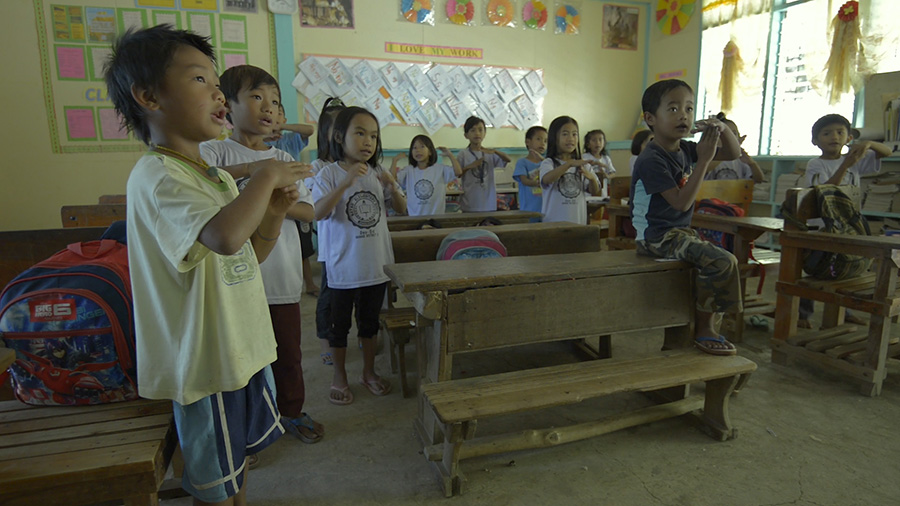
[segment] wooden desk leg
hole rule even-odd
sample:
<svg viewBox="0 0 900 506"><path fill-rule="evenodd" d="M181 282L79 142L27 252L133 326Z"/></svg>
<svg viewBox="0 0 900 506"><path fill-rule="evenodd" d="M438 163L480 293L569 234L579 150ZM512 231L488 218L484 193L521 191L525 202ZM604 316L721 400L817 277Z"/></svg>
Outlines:
<svg viewBox="0 0 900 506"><path fill-rule="evenodd" d="M738 434L731 424L728 409L729 400L732 392L739 380L739 376L733 376L705 382L706 386L703 420L711 431L713 436L721 441L735 438Z"/></svg>
<svg viewBox="0 0 900 506"><path fill-rule="evenodd" d="M870 318L868 341L867 342L865 365L873 371L872 382L863 384L860 391L863 395L872 396L880 395L883 380L886 376L886 363L890 337L890 319L880 315L872 314ZM888 258L883 258L877 268L876 284L873 294L873 300L884 301L897 290L898 267Z"/></svg>
<svg viewBox="0 0 900 506"><path fill-rule="evenodd" d="M799 314L799 297L776 293L776 312L773 339L784 341L797 334L797 325ZM788 284L794 284L801 274L802 266L799 248L782 246L781 261L779 272L779 281ZM772 349L772 362L782 365L787 365L788 359L786 353Z"/></svg>

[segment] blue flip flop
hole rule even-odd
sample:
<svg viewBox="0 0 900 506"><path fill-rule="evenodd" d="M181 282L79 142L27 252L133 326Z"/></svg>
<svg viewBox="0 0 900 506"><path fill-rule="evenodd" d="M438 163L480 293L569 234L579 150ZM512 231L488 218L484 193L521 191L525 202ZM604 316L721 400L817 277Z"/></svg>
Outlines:
<svg viewBox="0 0 900 506"><path fill-rule="evenodd" d="M694 342L695 346L702 351L709 354L721 356L725 356L736 355L737 351L736 347L722 336L721 335L717 337L697 337ZM717 348L712 346L708 343L718 343L727 345L727 348Z"/></svg>

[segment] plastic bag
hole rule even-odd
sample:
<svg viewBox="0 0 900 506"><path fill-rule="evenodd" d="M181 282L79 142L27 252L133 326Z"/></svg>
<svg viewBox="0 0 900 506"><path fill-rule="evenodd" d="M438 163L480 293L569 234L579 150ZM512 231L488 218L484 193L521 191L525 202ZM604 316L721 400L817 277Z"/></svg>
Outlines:
<svg viewBox="0 0 900 506"><path fill-rule="evenodd" d="M406 20L413 23L434 25L434 13L432 0L401 0L400 5L400 9L401 17Z"/></svg>
<svg viewBox="0 0 900 506"><path fill-rule="evenodd" d="M486 14L485 25L501 26L510 27L515 27L515 19L517 10L514 0L488 0L486 7Z"/></svg>

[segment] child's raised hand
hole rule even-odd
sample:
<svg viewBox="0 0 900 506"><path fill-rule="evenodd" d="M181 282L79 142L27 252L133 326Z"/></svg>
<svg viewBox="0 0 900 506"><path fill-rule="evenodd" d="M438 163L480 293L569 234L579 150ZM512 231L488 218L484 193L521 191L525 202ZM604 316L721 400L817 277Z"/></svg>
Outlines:
<svg viewBox="0 0 900 506"><path fill-rule="evenodd" d="M300 197L300 193L296 184L292 184L273 190L271 197L270 195L269 210L272 214L280 216L286 214L289 209L297 202Z"/></svg>
<svg viewBox="0 0 900 506"><path fill-rule="evenodd" d="M378 179L385 185L390 185L395 184L396 180L392 174L388 171L384 170L378 170L377 175Z"/></svg>
<svg viewBox="0 0 900 506"><path fill-rule="evenodd" d="M529 154L534 156L535 158L544 159L543 154L533 149L529 149Z"/></svg>
<svg viewBox="0 0 900 506"><path fill-rule="evenodd" d="M258 174L267 173L272 175L275 179L275 188L281 188L293 184L297 181L311 176L311 165L298 162L288 162L275 159L266 160L249 164L248 169L251 178Z"/></svg>
<svg viewBox="0 0 900 506"><path fill-rule="evenodd" d="M585 177L599 181L598 175L593 171L590 164L583 164L580 166L580 170Z"/></svg>
<svg viewBox="0 0 900 506"><path fill-rule="evenodd" d="M352 164L345 169L347 173L346 180L347 182L352 184L356 179L367 174L369 169L369 165L364 162L357 162Z"/></svg>
<svg viewBox="0 0 900 506"><path fill-rule="evenodd" d="M715 155L720 135L720 130L717 128L705 128L700 140L697 144L697 149L698 161L703 160L707 163L712 160Z"/></svg>
<svg viewBox="0 0 900 506"><path fill-rule="evenodd" d="M869 148L869 142L860 142L850 145L849 150L842 165L847 165L845 166L851 167L857 163L865 154L865 153Z"/></svg>
<svg viewBox="0 0 900 506"><path fill-rule="evenodd" d="M444 156L451 157L454 155L452 153L447 147L443 146L439 146L441 147L437 147L437 148Z"/></svg>
<svg viewBox="0 0 900 506"><path fill-rule="evenodd" d="M393 161L396 163L402 162L403 160L408 158L408 154L404 153L399 153L393 157Z"/></svg>

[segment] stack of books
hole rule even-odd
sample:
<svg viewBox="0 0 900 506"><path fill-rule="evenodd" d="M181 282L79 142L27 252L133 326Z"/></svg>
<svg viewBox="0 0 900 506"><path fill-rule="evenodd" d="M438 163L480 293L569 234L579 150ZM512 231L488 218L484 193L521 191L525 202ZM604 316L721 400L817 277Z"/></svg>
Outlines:
<svg viewBox="0 0 900 506"><path fill-rule="evenodd" d="M803 181L803 174L795 172L791 173L783 174L778 177L776 183L775 202L780 203L785 200L787 191L792 188L805 187L805 181Z"/></svg>

